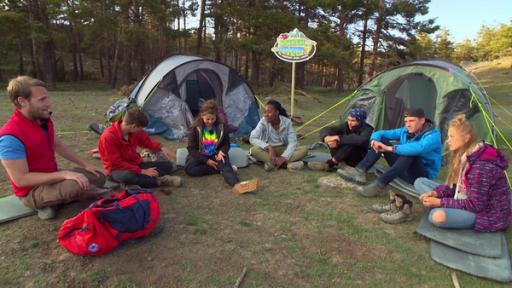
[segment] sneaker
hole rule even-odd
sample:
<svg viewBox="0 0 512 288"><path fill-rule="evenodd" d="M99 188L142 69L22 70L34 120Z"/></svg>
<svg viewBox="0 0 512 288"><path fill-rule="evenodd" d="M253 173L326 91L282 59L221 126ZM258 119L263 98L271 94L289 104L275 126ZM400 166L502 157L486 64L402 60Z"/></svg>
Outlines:
<svg viewBox="0 0 512 288"><path fill-rule="evenodd" d="M293 162L287 163L287 169L290 171L295 171L302 170L304 167L304 162L302 161L297 161Z"/></svg>
<svg viewBox="0 0 512 288"><path fill-rule="evenodd" d="M366 172L363 171L353 167L346 165L347 166L343 166L336 171L337 175L338 175L345 180L356 183L362 185L366 184L367 183L366 176Z"/></svg>
<svg viewBox="0 0 512 288"><path fill-rule="evenodd" d="M378 203L374 204L371 206L371 210L379 214L391 211L395 206L396 208L395 199L395 193L390 191L389 196L390 194L389 200L385 203Z"/></svg>
<svg viewBox="0 0 512 288"><path fill-rule="evenodd" d="M268 162L265 162L264 165L264 169L266 172L270 172L274 170L275 169L275 165L274 167L271 163Z"/></svg>
<svg viewBox="0 0 512 288"><path fill-rule="evenodd" d="M48 206L50 207L46 207L39 209L37 209L37 214L39 218L43 220L47 220L52 219L56 217L56 210L54 207Z"/></svg>
<svg viewBox="0 0 512 288"><path fill-rule="evenodd" d="M407 199L402 195L397 195L396 200L396 208L391 211L384 213L380 214L379 217L383 222L390 224L398 224L403 223L409 221L413 219L412 209L412 205L413 205L411 201Z"/></svg>
<svg viewBox="0 0 512 288"><path fill-rule="evenodd" d="M328 171L330 167L329 166L326 162L308 162L307 166L308 166L309 169L316 171Z"/></svg>
<svg viewBox="0 0 512 288"><path fill-rule="evenodd" d="M361 187L357 187L356 190L359 194L365 197L371 197L382 196L386 194L386 185L382 183L377 180L375 180L369 184Z"/></svg>
<svg viewBox="0 0 512 288"><path fill-rule="evenodd" d="M158 186L167 186L180 187L182 183L181 177L177 176L164 175L166 176L157 177L158 181Z"/></svg>

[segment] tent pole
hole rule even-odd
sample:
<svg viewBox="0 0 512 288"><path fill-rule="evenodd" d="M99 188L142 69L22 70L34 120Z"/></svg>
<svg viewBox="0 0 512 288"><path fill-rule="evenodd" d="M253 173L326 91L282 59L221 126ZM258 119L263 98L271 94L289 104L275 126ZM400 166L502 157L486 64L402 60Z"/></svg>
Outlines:
<svg viewBox="0 0 512 288"><path fill-rule="evenodd" d="M292 73L291 90L291 112L290 115L292 120L294 116L294 103L295 85L295 62L292 62Z"/></svg>

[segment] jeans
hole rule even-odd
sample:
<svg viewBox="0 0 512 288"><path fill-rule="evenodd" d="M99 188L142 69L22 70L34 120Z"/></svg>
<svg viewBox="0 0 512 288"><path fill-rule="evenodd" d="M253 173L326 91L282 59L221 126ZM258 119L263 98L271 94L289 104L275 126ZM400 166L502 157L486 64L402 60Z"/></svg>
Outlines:
<svg viewBox="0 0 512 288"><path fill-rule="evenodd" d="M472 212L466 210L451 208L434 208L429 212L429 216L428 218L431 223L438 227L444 228L459 229L469 229L474 228L476 218L476 214ZM445 222L441 224L435 224L433 220L433 214L438 210L444 211L446 216Z"/></svg>
<svg viewBox="0 0 512 288"><path fill-rule="evenodd" d="M157 187L158 185L157 177L151 177L143 174L137 173L127 170L113 170L110 174L111 179L117 182L122 183L126 185L137 185L143 188L150 188ZM168 161L157 161L153 162L144 162L139 164L140 169L156 168L159 176L168 175L172 173L176 170L172 163Z"/></svg>
<svg viewBox="0 0 512 288"><path fill-rule="evenodd" d="M437 186L441 185L441 183L439 183L433 180L423 177L419 177L421 178L416 179L414 183L414 185L415 191L418 196L427 192L433 191Z"/></svg>
<svg viewBox="0 0 512 288"><path fill-rule="evenodd" d="M382 154L390 167L385 173L379 176L377 180L381 183L386 185L391 182L397 177L399 177L412 185L417 178L427 176L425 168L422 159L417 156L402 156L392 152L386 152L378 153L371 149L370 148L364 159L355 167L358 169L366 172L377 162ZM392 145L387 139L383 139L382 142L387 145Z"/></svg>
<svg viewBox="0 0 512 288"><path fill-rule="evenodd" d="M434 208L430 210L428 218L430 222L434 225L438 227L444 228L461 229L468 229L473 228L475 224L476 214L465 210L452 208ZM441 184L437 182L423 177L417 179L414 183L415 190L418 196L425 193L433 190ZM435 224L433 220L433 214L437 211L444 211L446 216L445 223L441 224Z"/></svg>
<svg viewBox="0 0 512 288"><path fill-rule="evenodd" d="M209 159L218 162L218 170L217 170L203 162L202 162L190 157L186 162L185 169L186 174L193 177L196 177L222 173L224 178L225 182L232 186L240 182L240 181L233 169L228 156L226 155L223 162L219 162L214 159L214 155Z"/></svg>

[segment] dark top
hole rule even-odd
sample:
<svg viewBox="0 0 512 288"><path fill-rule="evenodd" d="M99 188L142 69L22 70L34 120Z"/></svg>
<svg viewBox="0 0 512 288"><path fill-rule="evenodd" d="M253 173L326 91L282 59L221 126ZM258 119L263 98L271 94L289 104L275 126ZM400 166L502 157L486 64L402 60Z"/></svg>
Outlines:
<svg viewBox="0 0 512 288"><path fill-rule="evenodd" d="M325 136L340 136L341 140L339 145L350 145L357 146L363 148L368 148L369 144L369 140L373 131L373 127L366 123L360 123L359 125L355 126L353 130L349 129L347 122L345 122L340 125L328 127L321 130L320 135L321 140L323 143Z"/></svg>

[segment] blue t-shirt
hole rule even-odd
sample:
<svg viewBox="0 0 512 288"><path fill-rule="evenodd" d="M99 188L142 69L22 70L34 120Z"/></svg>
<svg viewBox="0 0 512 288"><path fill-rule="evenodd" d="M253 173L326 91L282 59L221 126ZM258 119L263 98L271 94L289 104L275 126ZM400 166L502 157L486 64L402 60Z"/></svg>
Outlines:
<svg viewBox="0 0 512 288"><path fill-rule="evenodd" d="M17 160L26 158L26 153L25 148L22 142L17 138L11 135L5 135L0 138L0 160Z"/></svg>

